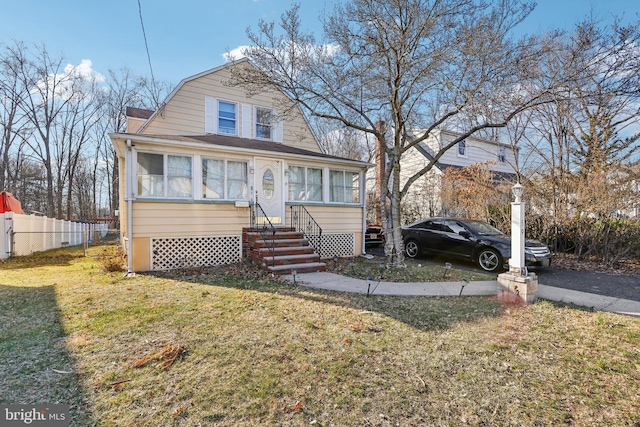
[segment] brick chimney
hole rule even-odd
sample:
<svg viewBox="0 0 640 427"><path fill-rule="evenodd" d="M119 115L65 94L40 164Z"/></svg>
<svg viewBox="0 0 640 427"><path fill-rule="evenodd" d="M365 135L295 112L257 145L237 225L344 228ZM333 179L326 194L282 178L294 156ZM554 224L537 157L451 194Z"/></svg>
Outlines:
<svg viewBox="0 0 640 427"><path fill-rule="evenodd" d="M377 136L375 150L375 163L376 165L375 169L376 173L375 188L375 195L376 199L375 204L375 220L377 224L382 224L381 202L380 204L382 189L382 181L385 174L386 162L386 155L385 148L386 144L385 137L385 122L379 121L374 125L378 134Z"/></svg>

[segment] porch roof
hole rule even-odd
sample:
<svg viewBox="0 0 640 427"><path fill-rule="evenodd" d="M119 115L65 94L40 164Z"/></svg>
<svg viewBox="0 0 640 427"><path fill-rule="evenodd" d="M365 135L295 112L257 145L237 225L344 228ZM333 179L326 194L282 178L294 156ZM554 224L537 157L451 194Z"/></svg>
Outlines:
<svg viewBox="0 0 640 427"><path fill-rule="evenodd" d="M251 152L262 152L293 156L310 157L320 160L332 160L341 163L349 163L355 166L364 167L372 167L373 164L365 162L317 152L275 142L213 134L199 135L146 135L122 133L116 133L110 135L112 139L120 139L124 140L129 139L133 140L163 143L171 142L176 143L198 144L203 144L229 148L235 150Z"/></svg>

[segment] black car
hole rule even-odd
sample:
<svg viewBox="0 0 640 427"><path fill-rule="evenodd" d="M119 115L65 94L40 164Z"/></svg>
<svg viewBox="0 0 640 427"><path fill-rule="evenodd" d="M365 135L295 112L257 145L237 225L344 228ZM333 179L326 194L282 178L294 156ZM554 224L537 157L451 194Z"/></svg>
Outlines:
<svg viewBox="0 0 640 427"><path fill-rule="evenodd" d="M384 244L384 233L383 229L380 225L372 224L367 224L365 236L365 245L370 246L379 246Z"/></svg>
<svg viewBox="0 0 640 427"><path fill-rule="evenodd" d="M505 267L506 262L511 256L511 241L509 236L485 222L476 220L449 218L428 218L402 228L402 235L406 253L408 257L414 258L424 253L450 256L475 262L485 271L494 272ZM549 266L551 261L551 252L542 242L527 240L525 244L525 260L527 265L534 265Z"/></svg>

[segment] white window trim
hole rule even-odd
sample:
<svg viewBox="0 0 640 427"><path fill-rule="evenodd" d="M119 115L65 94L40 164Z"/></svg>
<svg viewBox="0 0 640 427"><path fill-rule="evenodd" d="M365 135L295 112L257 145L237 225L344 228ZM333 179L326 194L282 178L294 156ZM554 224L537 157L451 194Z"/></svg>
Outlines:
<svg viewBox="0 0 640 427"><path fill-rule="evenodd" d="M255 139L269 141L274 141L275 121L276 113L274 109L267 107L255 105L253 109L253 122L252 129ZM271 113L272 120L269 125L270 129L270 138L264 138L258 137L258 133L257 128L259 124L258 121L258 110L260 109L265 110L269 110Z"/></svg>
<svg viewBox="0 0 640 427"><path fill-rule="evenodd" d="M362 181L363 179L362 174L358 171L347 170L337 169L328 169L327 178L328 176L328 198L324 200L328 200L331 204L342 204L346 205L357 206L362 205L363 201L362 193L363 189ZM330 178L331 172L341 172L343 176L344 202L336 201L331 200L331 182ZM354 188L352 187L347 187L346 182L346 173L352 173L358 175L358 202L348 201L346 200L352 200L352 192L347 193L347 188Z"/></svg>
<svg viewBox="0 0 640 427"><path fill-rule="evenodd" d="M283 123L282 119L278 116L278 112L273 108L260 105L254 105L252 113L252 122L250 128L254 138L258 140L267 141L271 141L280 143L283 142ZM262 109L270 110L272 115L271 132L271 136L269 139L265 138L258 138L257 133L257 112L259 108Z"/></svg>
<svg viewBox="0 0 640 427"><path fill-rule="evenodd" d="M218 129L217 133L221 135L232 136L238 136L239 122L239 104L233 101L222 99L217 99L217 107L216 126ZM230 104L234 106L235 116L234 120L235 126L234 125L235 132L233 133L220 132L219 126L220 118L221 120L220 113L220 103Z"/></svg>
<svg viewBox="0 0 640 427"><path fill-rule="evenodd" d="M287 200L289 201L298 203L303 202L313 204L320 204L325 202L325 200L328 200L325 195L325 177L327 173L328 169L323 167L315 166L310 166L295 164L288 164L286 171L289 172L290 167L295 167L300 168L304 170L304 190L305 198L300 200L296 199L289 199L289 193L287 190ZM309 190L308 170L313 169L321 171L321 180L320 184L321 188L320 196L320 200L308 200ZM287 185L292 184L286 179Z"/></svg>
<svg viewBox="0 0 640 427"><path fill-rule="evenodd" d="M457 157L468 158L469 144L468 146L467 139L459 141L456 145L456 151ZM462 155L460 152L460 144L463 143L464 143L464 152Z"/></svg>
<svg viewBox="0 0 640 427"><path fill-rule="evenodd" d="M224 135L229 136L239 136L240 130L242 125L240 114L240 105L238 102L221 98L205 97L205 133ZM219 112L219 103L222 102L235 105L235 134L220 132L219 127L219 119L220 121Z"/></svg>
<svg viewBox="0 0 640 427"><path fill-rule="evenodd" d="M179 153L169 152L159 152L142 150L138 151L136 149L134 159L136 169L134 186L135 190L136 198L162 200L162 199L179 200L193 200L196 188L194 180L195 172L194 155L187 155ZM163 196L157 196L143 195L139 194L138 182L139 178L138 165L138 153L146 154L163 155ZM180 197L178 196L168 196L168 156L186 157L191 159L191 196Z"/></svg>
<svg viewBox="0 0 640 427"><path fill-rule="evenodd" d="M232 159L209 156L202 156L199 163L200 173L200 189L198 193L202 200L211 201L244 201L249 200L250 194L250 170L249 161L245 159ZM204 182L204 176L202 164L206 160L212 160L223 161L224 166L223 189L223 198L210 198L203 196L206 186ZM245 163L246 173L247 178L246 182L247 188L247 198L234 199L228 197L228 162L232 162Z"/></svg>

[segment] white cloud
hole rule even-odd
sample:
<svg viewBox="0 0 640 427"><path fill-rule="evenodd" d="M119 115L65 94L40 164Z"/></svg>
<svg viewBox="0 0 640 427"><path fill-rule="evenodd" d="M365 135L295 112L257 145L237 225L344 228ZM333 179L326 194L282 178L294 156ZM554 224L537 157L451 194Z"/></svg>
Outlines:
<svg viewBox="0 0 640 427"><path fill-rule="evenodd" d="M73 73L78 76L81 76L89 80L93 80L99 83L104 83L106 80L105 76L92 69L92 61L88 59L82 59L81 63L77 65L68 64L65 68L64 74L69 75Z"/></svg>
<svg viewBox="0 0 640 427"><path fill-rule="evenodd" d="M245 56L242 51L250 47L245 45L246 46L239 46L221 55L225 61L238 60L244 58Z"/></svg>
<svg viewBox="0 0 640 427"><path fill-rule="evenodd" d="M92 61L88 59L83 59L78 65L68 64L66 65L62 73L49 75L46 79L41 79L37 84L40 92L44 92L48 85L48 91L54 91L53 96L57 97L66 98L77 96L94 83L100 84L106 81L106 77L92 68ZM81 86L78 86L78 82L82 82Z"/></svg>

